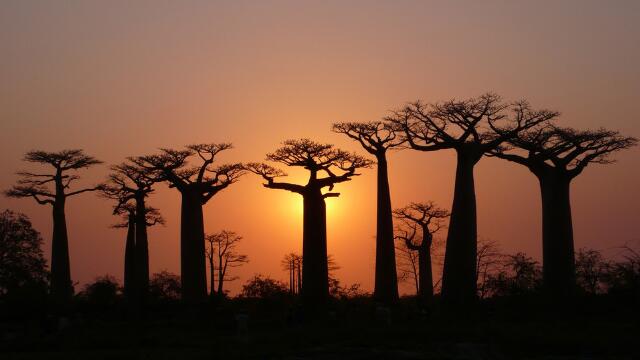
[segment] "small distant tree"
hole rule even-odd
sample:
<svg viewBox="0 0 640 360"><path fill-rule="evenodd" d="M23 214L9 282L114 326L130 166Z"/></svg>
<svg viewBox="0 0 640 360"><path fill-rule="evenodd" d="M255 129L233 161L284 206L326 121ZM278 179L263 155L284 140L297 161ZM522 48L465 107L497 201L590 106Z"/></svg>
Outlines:
<svg viewBox="0 0 640 360"><path fill-rule="evenodd" d="M225 282L233 281L238 279L238 277L229 275L228 270L231 268L239 267L249 262L247 255L237 253L236 248L242 237L232 231L223 230L217 233L211 234L205 236L206 246L205 251L209 264L210 270L211 296L215 295L214 287L215 283L214 278L217 276L217 292L219 296L224 296L223 286ZM215 272L217 269L217 274Z"/></svg>
<svg viewBox="0 0 640 360"><path fill-rule="evenodd" d="M180 276L179 276L165 270L158 273L154 273L150 278L150 297L155 300L161 302L172 302L180 300L181 294L181 285Z"/></svg>
<svg viewBox="0 0 640 360"><path fill-rule="evenodd" d="M302 281L301 277L302 271L302 256L298 254L292 252L284 256L281 263L283 269L288 272L289 276L289 290L292 295L296 295L299 294L302 287Z"/></svg>
<svg viewBox="0 0 640 360"><path fill-rule="evenodd" d="M478 297L483 299L490 295L490 290L491 292L489 281L497 275L502 269L505 255L500 252L500 248L497 242L493 240L480 238L478 242L478 248L476 266Z"/></svg>
<svg viewBox="0 0 640 360"><path fill-rule="evenodd" d="M246 284L242 286L241 296L247 298L270 299L277 299L285 297L288 295L288 290L286 284L263 275L258 274L246 282Z"/></svg>
<svg viewBox="0 0 640 360"><path fill-rule="evenodd" d="M436 206L433 202L426 202L422 203L412 203L405 207L394 210L394 216L404 223L405 227L412 230L399 230L396 237L402 241L407 249L418 252L418 289L417 294L425 301L430 301L433 296L433 276L431 256L431 249L433 241L433 235L441 229L443 225L443 220L449 217L449 212ZM416 241L416 234L418 231L422 234L422 238L420 242Z"/></svg>
<svg viewBox="0 0 640 360"><path fill-rule="evenodd" d="M640 298L640 251L629 246L622 246L622 260L608 264L606 273L604 279L604 283L609 294L626 298L636 305Z"/></svg>
<svg viewBox="0 0 640 360"><path fill-rule="evenodd" d="M583 248L577 251L575 263L576 267L576 278L578 286L585 292L589 294L597 294L601 292L601 285L607 271L608 265L601 253L598 250Z"/></svg>
<svg viewBox="0 0 640 360"><path fill-rule="evenodd" d="M100 306L105 307L114 305L117 301L119 294L120 286L115 277L108 275L98 277L91 283L85 285L80 295L88 300L89 303Z"/></svg>
<svg viewBox="0 0 640 360"><path fill-rule="evenodd" d="M327 256L326 208L325 199L341 195L332 191L336 184L348 181L353 177L359 175L355 172L361 168L371 167L372 162L358 155L339 150L328 144L320 144L307 139L285 141L283 146L267 156L267 160L293 167L301 167L309 172L309 178L305 185L281 182L276 181L276 178L286 176L284 172L269 165L260 163L252 163L247 165L248 170L261 176L266 182L264 186L271 189L285 190L301 195L303 199L303 281L302 294L303 302L312 307L325 306L329 296L329 280ZM323 192L326 187L330 192Z"/></svg>
<svg viewBox="0 0 640 360"><path fill-rule="evenodd" d="M0 298L29 285L34 285L45 288L47 283L48 274L46 264L41 247L43 242L41 236L32 226L31 222L25 215L7 210L0 213Z"/></svg>
<svg viewBox="0 0 640 360"><path fill-rule="evenodd" d="M544 285L548 293L558 297L570 296L576 288L576 280L573 229L570 199L570 185L573 179L582 173L589 164L609 164L613 162L611 154L636 145L638 139L622 136L617 132L604 129L582 131L568 128L547 125L532 128L513 137L501 145L491 150L492 155L525 166L538 178L542 197L543 271Z"/></svg>
<svg viewBox="0 0 640 360"><path fill-rule="evenodd" d="M52 167L52 172L32 172L26 171L18 172L20 178L15 186L5 192L5 196L17 198L32 198L41 205L51 205L53 212L53 227L51 265L51 294L58 303L66 303L70 301L73 293L71 278L67 230L65 212L65 205L68 198L84 193L99 190L99 186L90 187L77 190L71 190L71 184L80 178L74 173L78 170L88 168L102 162L86 154L81 150L65 150L58 152L32 151L26 153L24 161Z"/></svg>
<svg viewBox="0 0 640 360"><path fill-rule="evenodd" d="M153 175L155 181L167 181L170 187L177 189L181 195L181 235L180 240L182 295L182 300L191 303L200 303L206 301L207 293L203 207L216 194L238 181L245 171L240 163L219 165L214 165L220 153L232 148L232 144L226 143L219 144L199 144L187 146L185 150L162 149L160 154L130 158L132 162L148 171L148 175ZM189 159L196 156L200 159L199 165L189 167Z"/></svg>
<svg viewBox="0 0 640 360"><path fill-rule="evenodd" d="M333 124L332 130L337 133L343 134L356 141L369 153L376 157L377 169L377 216L375 276L374 297L383 302L390 304L398 301L398 283L397 279L392 210L388 176L388 165L386 153L390 149L400 147L405 141L395 132L390 124L380 121L363 123L347 122Z"/></svg>
<svg viewBox="0 0 640 360"><path fill-rule="evenodd" d="M518 253L514 255L505 255L501 270L496 275L490 275L487 281L487 286L490 293L494 296L513 296L529 294L539 289L541 284L541 279L542 273L538 262L529 257L523 253Z"/></svg>

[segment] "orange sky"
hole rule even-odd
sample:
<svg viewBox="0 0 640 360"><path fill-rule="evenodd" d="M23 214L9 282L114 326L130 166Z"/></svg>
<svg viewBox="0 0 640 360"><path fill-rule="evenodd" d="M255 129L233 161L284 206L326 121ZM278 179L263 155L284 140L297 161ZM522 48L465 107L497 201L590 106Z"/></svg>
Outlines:
<svg viewBox="0 0 640 360"><path fill-rule="evenodd" d="M154 153L154 149L201 142L233 142L236 148L221 155L221 161L260 161L284 139L306 137L364 153L355 143L329 131L332 122L378 120L390 110L416 98L431 101L469 97L493 90L508 99L527 98L533 105L562 111L561 124L581 128L604 126L638 138L640 132L636 103L640 95L640 3L632 1L603 2L595 1L536 2L524 6L505 1L484 2L342 1L304 2L289 1L219 2L110 1L106 2L3 1L0 5L0 167L0 187L7 188L16 180L14 172L25 167L19 162L25 150L81 148L112 165L127 156ZM250 257L251 263L238 271L242 279L229 286L234 292L251 274L262 273L286 280L279 262L284 253L301 249L301 203L295 194L263 188L257 176L249 175L213 199L205 208L206 231L233 230L246 237L240 249ZM637 221L640 210L640 159L638 148L618 154L618 165L591 167L575 181L572 189L576 246L604 249L640 239ZM497 240L507 252L522 251L540 257L540 203L536 179L522 167L494 159L483 159L476 168L480 236ZM366 169L361 176L336 188L343 196L328 200L329 250L342 268L337 275L346 283L358 282L370 290L373 280L375 220L375 172ZM107 272L121 278L125 232L108 228L114 221L109 202L90 194L72 199L67 208L73 279L82 283ZM455 165L452 152L425 153L405 151L390 155L390 181L394 208L412 201L433 200L443 207L450 207ZM168 224L150 231L151 270L179 270L179 194L161 185L149 202L161 210ZM0 206L27 213L50 246L50 209L29 200L0 199ZM107 165L85 172L85 185L105 178Z"/></svg>

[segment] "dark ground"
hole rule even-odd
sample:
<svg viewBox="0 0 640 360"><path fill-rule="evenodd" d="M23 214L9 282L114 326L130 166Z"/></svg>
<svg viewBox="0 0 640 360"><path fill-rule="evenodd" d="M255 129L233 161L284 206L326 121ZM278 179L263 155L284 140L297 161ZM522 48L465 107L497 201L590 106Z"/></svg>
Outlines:
<svg viewBox="0 0 640 360"><path fill-rule="evenodd" d="M240 359L640 359L640 328L638 304L595 297L564 305L532 299L506 299L483 303L472 309L446 312L436 308L429 314L418 309L414 299L406 299L397 307L388 311L375 306L369 299L346 300L337 302L315 320L296 311L294 305L262 300L229 300L197 308L174 304L154 305L142 320L127 320L126 312L116 305L79 304L65 322L43 312L31 311L29 315L6 312L0 327L0 359ZM247 333L238 324L238 314L248 314Z"/></svg>

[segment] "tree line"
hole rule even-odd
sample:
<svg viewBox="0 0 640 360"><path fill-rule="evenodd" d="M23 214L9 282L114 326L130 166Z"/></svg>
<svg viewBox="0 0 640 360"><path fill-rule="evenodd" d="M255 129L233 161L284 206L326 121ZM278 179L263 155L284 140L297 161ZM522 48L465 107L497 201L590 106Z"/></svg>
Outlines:
<svg viewBox="0 0 640 360"><path fill-rule="evenodd" d="M496 94L488 93L476 98L429 103L415 101L395 110L379 121L334 123L331 130L357 142L375 160L308 139L287 140L262 162L218 164L218 155L232 148L230 143L189 145L182 149L161 149L157 154L129 157L123 163L113 166L105 182L89 188L72 189L78 171L102 163L81 150L65 150L58 152L30 151L24 156L25 161L47 166L50 171L19 173L18 183L4 193L9 197L32 198L40 204L52 206L53 225L50 287L51 296L60 304L68 303L73 293L71 278L65 211L66 199L82 193L96 191L115 202L113 213L124 218L118 226L128 228L125 250L125 290L135 302L144 303L149 291L149 260L147 227L164 222L159 211L146 203L156 184L164 183L181 193L180 247L181 267L181 299L187 303L202 303L208 298L206 264L210 263L210 289L214 291L214 277L221 293L227 268L246 262L247 258L230 250L225 256L222 242L204 235L203 206L218 193L236 182L245 174L254 173L263 179L265 188L289 191L301 195L303 203L302 259L289 262L291 292L299 292L306 307L315 308L325 306L330 294L329 258L327 252L326 198L339 196L334 187L358 176L361 169L377 167L377 201L374 299L389 306L398 301L398 274L396 260L396 243L401 240L410 251L417 251L418 287L420 297L428 303L434 294L430 251L434 233L443 228L448 220L441 289L442 302L451 305L468 305L478 299L479 256L474 171L475 165L484 157L495 157L526 166L539 180L542 203L542 243L543 249L541 285L546 293L557 298L571 297L576 291L576 267L570 203L570 183L590 164L609 164L613 153L636 145L637 139L607 129L579 130L557 125L558 111L535 109L526 101L507 102ZM457 162L451 211L442 209L430 202L416 203L394 210L391 204L387 154L391 149L424 151L455 150ZM298 184L281 180L288 174L276 165L306 169L308 176L306 183ZM218 258L218 275L214 276L212 262ZM233 233L217 234L230 240L238 235Z"/></svg>

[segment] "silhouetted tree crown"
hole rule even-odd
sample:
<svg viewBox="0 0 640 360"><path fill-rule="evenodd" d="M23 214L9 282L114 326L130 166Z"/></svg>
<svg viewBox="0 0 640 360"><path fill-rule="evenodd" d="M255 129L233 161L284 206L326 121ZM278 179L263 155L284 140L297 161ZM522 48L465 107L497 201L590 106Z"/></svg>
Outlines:
<svg viewBox="0 0 640 360"><path fill-rule="evenodd" d="M565 173L571 178L580 174L589 163L608 164L615 162L610 156L616 152L637 145L637 138L623 136L618 132L601 128L596 130L586 130L582 131L570 128L548 125L535 128L522 133L517 137L513 138L507 143L493 151L492 155L527 166L533 173L538 175L547 170L556 169Z"/></svg>
<svg viewBox="0 0 640 360"><path fill-rule="evenodd" d="M371 122L345 122L333 124L332 131L343 134L354 140L358 141L363 148L372 155L379 156L385 153L387 149L399 147L403 145L404 141L400 135L394 130L391 123L380 121L373 121Z"/></svg>
<svg viewBox="0 0 640 360"><path fill-rule="evenodd" d="M321 190L328 187L331 191L336 183L350 181L353 176L357 176L356 170L360 168L367 168L371 166L372 162L356 154L347 152L339 149L335 149L332 145L316 143L308 139L288 140L284 142L282 147L267 155L267 160L284 164L288 166L304 168L310 172L308 183L304 185L276 182L275 178L286 176L285 172L266 164L258 163L251 163L247 165L246 169L263 177L267 182L264 186L269 188L286 190L300 194L304 194L308 189ZM340 193L324 193L324 197L338 196Z"/></svg>

